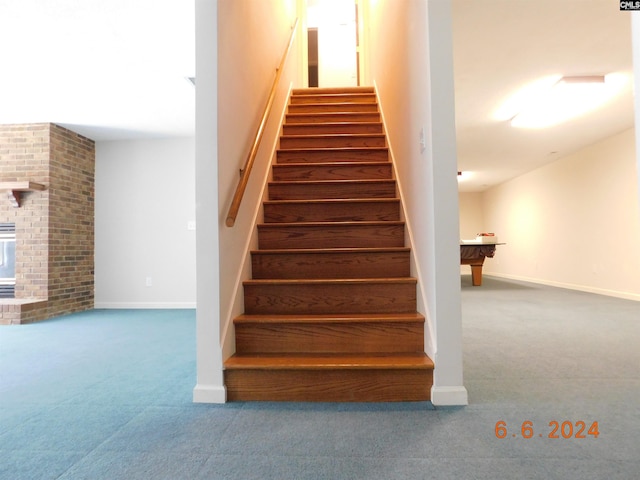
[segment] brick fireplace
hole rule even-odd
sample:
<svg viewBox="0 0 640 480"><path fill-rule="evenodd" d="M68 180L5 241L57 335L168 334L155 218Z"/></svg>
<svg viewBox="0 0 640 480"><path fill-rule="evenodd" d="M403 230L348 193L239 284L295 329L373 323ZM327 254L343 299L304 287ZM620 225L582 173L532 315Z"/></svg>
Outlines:
<svg viewBox="0 0 640 480"><path fill-rule="evenodd" d="M0 223L15 224L15 298L0 298L0 325L27 323L43 320L62 314L81 311L93 308L94 300L94 193L95 145L93 141L58 125L44 123L23 125L0 125Z"/></svg>

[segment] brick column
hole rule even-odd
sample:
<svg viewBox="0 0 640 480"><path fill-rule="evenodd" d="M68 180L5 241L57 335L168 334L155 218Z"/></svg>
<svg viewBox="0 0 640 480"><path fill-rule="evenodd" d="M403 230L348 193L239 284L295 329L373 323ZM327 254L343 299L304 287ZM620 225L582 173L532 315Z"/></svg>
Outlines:
<svg viewBox="0 0 640 480"><path fill-rule="evenodd" d="M23 193L20 208L14 208L6 198L0 198L0 222L16 223L16 301L0 302L0 324L29 322L41 320L60 314L85 310L93 307L94 293L93 271L94 267L94 192L95 146L93 141L60 126L46 124L0 125L0 182L13 181L32 181L46 185L46 190Z"/></svg>

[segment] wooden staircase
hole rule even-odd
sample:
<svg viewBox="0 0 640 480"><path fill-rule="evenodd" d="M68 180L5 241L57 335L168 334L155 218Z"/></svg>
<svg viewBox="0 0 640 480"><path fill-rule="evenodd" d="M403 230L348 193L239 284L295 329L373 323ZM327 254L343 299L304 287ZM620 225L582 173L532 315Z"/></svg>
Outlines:
<svg viewBox="0 0 640 480"><path fill-rule="evenodd" d="M416 280L410 277L410 250L405 245L405 227L400 218L400 206L375 94L373 88L359 87L346 89L299 89L293 91L284 124L272 180L268 186L268 200L264 202L264 223L258 226L258 250L252 252L252 279L244 283L245 313L235 319L236 353L225 362L225 382L228 401L412 401L429 400L434 363L424 354L424 317L416 312Z"/></svg>

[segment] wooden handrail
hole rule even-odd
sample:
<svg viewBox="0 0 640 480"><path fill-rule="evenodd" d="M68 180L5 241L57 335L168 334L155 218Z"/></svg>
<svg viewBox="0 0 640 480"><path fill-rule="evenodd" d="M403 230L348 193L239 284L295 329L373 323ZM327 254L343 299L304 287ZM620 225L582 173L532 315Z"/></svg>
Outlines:
<svg viewBox="0 0 640 480"><path fill-rule="evenodd" d="M262 118L256 133L254 141L244 166L240 171L240 178L225 222L228 227L234 226L235 222L249 178L260 144L271 110L276 94L276 92L280 77L293 43L298 23L297 17L294 23L289 41L279 65L276 70L276 75L264 111Z"/></svg>

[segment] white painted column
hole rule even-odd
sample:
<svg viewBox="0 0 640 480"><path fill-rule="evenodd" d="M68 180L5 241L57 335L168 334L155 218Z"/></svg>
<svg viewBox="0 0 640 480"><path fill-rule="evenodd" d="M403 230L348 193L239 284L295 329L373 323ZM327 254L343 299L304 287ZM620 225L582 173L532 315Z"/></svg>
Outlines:
<svg viewBox="0 0 640 480"><path fill-rule="evenodd" d="M197 346L197 383L193 392L193 402L208 403L223 403L227 400L223 379L223 369L220 336L220 313L219 284L220 278L219 251L218 165L217 142L218 123L217 112L217 96L218 92L217 77L217 24L218 0L196 0L195 8L196 20L196 202L197 316L196 340Z"/></svg>
<svg viewBox="0 0 640 480"><path fill-rule="evenodd" d="M463 384L461 303L459 265L459 216L457 174L457 154L456 147L451 0L427 0L429 58L430 117L427 147L431 149L432 166L430 191L432 212L430 231L432 235L429 276L434 281L428 288L428 300L430 313L435 316L436 346L434 381L431 397L433 405L466 405L468 401L467 391Z"/></svg>

